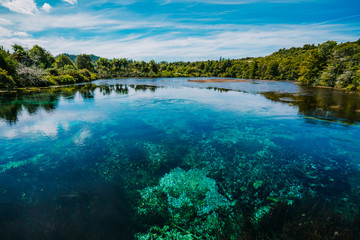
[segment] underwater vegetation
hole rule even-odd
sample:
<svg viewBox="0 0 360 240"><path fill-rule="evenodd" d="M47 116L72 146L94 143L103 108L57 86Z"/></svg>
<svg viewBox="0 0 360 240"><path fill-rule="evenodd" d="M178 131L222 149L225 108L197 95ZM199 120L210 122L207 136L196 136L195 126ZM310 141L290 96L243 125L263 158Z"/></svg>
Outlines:
<svg viewBox="0 0 360 240"><path fill-rule="evenodd" d="M153 217L166 219L164 227L160 229L152 227L148 233L143 235L139 234L138 239L148 239L159 238L170 229L177 230L171 234L175 236L181 236L180 239L198 238L207 239L216 239L216 235L220 233L224 227L224 222L219 216L231 217L232 213L231 208L234 204L231 200L230 196L225 197L218 192L216 181L210 178L206 177L206 173L197 169L193 169L186 171L176 168L160 179L159 185L146 188L140 191L142 200L138 209L139 214L149 217Z"/></svg>
<svg viewBox="0 0 360 240"><path fill-rule="evenodd" d="M336 213L331 205L327 200L320 198L310 198L305 200L297 200L294 204L290 205L283 203L278 203L271 208L268 214L264 216L258 224L254 224L248 219L245 216L242 221L242 226L243 232L239 240L265 239L279 239L283 240L288 239L296 240L307 239L358 239L360 236L358 229L360 228L360 219L359 210L355 216L349 217L343 214Z"/></svg>

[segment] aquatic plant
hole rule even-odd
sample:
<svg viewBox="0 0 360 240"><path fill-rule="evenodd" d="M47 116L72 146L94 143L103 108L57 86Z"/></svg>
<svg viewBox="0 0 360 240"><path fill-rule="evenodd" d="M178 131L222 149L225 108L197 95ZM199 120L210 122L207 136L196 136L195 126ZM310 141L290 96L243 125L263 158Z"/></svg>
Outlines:
<svg viewBox="0 0 360 240"><path fill-rule="evenodd" d="M351 216L338 213L334 210L333 203L322 198L308 198L295 201L293 205L291 205L281 202L271 207L266 215L258 223L254 223L250 220L245 218L243 220L243 232L239 240L264 239L291 239L295 240L308 239L359 239L360 235L358 230L360 227L359 214L359 210L353 209L357 212Z"/></svg>
<svg viewBox="0 0 360 240"><path fill-rule="evenodd" d="M188 234L196 236L192 238L211 239L215 239L216 234L219 234L224 227L224 222L219 216L231 216L231 210L234 202L219 193L215 180L206 176L206 172L198 169L192 169L188 171L178 168L176 168L162 178L157 186L146 188L140 191L141 197L141 202L138 210L139 214L148 216L149 218L159 216L165 219L165 228L157 228L160 236L165 236L169 235L168 231L173 231L176 229L175 235L179 230L183 237L175 239L187 239ZM150 230L146 235L139 235L139 239L148 239L153 234Z"/></svg>
<svg viewBox="0 0 360 240"><path fill-rule="evenodd" d="M99 175L103 177L104 179L109 181L114 179L119 173L120 172L123 165L129 165L129 158L127 154L126 153L124 143L121 141L109 141L108 145L110 145L109 150L105 156L103 161L96 163L96 170L99 174Z"/></svg>
<svg viewBox="0 0 360 240"><path fill-rule="evenodd" d="M182 233L180 232L176 229L172 229L168 226L166 225L162 228L155 226L151 227L149 231L145 234L137 234L137 239L142 240L151 240L155 239L160 240L170 240L174 239L179 240L192 240L197 237L193 235L190 233Z"/></svg>

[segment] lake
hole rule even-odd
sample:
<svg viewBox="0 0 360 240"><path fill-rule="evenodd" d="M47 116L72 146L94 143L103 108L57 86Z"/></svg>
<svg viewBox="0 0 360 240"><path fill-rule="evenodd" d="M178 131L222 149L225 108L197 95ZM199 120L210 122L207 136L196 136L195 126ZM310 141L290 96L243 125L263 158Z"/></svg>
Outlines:
<svg viewBox="0 0 360 240"><path fill-rule="evenodd" d="M302 87L288 81L206 82L193 82L186 78L161 79L148 79L97 80L91 83L35 90L20 90L0 93L0 239L272 239L358 239L360 196L360 95L330 89Z"/></svg>

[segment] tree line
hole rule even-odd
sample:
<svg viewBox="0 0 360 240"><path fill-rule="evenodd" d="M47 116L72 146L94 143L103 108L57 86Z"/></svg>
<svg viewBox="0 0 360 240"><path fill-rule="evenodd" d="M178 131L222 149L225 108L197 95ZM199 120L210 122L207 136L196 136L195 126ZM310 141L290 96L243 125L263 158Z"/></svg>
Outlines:
<svg viewBox="0 0 360 240"><path fill-rule="evenodd" d="M14 45L12 52L0 48L0 88L8 88L28 86L44 86L85 82L101 78L144 77L216 77L274 80L292 80L304 85L334 87L360 91L360 40L338 44L335 40L316 45L307 44L302 47L293 47L289 49L281 49L265 57L234 59L226 59L190 62L174 62L136 61L124 58L116 59L109 59L86 54L76 55L63 54L54 57L42 47L35 45L29 50L19 45Z"/></svg>
<svg viewBox="0 0 360 240"><path fill-rule="evenodd" d="M78 55L75 62L71 61L69 57L65 55L61 55L55 58L54 58L52 54L41 47L37 45L35 45L29 50L19 45L13 45L13 52L5 51L1 46L0 51L0 88L8 88L34 86L38 87L54 85L69 84L84 82L88 82L97 79L97 77L93 63L91 61L90 56L86 54Z"/></svg>

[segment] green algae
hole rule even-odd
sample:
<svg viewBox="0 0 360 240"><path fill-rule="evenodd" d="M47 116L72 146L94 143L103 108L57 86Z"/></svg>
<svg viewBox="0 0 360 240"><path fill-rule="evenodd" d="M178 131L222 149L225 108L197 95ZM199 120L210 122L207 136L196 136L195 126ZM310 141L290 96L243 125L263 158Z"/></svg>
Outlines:
<svg viewBox="0 0 360 240"><path fill-rule="evenodd" d="M187 231L180 228L176 226L172 228L166 225L162 228L155 226L151 227L147 234L137 234L136 237L139 240L151 240L155 239L162 240L189 240L200 239L200 238L190 233L187 233ZM179 231L176 229L179 228Z"/></svg>
<svg viewBox="0 0 360 240"><path fill-rule="evenodd" d="M9 161L8 163L4 164L0 164L0 174L4 173L9 170L14 169L16 169L25 166L29 164L39 164L39 161L41 158L42 160L45 155L41 153L40 153L31 158L25 160L19 161Z"/></svg>

